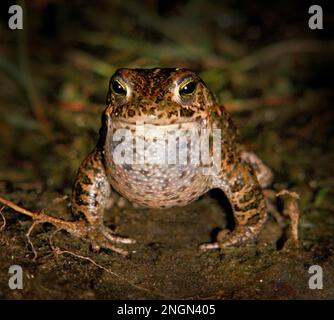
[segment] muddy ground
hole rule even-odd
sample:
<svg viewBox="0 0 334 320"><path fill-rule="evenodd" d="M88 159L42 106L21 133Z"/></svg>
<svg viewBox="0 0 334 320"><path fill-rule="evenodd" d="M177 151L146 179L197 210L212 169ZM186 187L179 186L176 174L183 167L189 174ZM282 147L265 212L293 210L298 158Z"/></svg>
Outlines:
<svg viewBox="0 0 334 320"><path fill-rule="evenodd" d="M198 249L199 244L210 241L231 220L231 212L222 192L211 192L189 206L164 210L137 209L129 205L106 212L105 223L121 234L137 240L129 249L131 254L126 258L109 251L93 252L86 243L48 224L37 225L29 237L37 253L36 259L26 236L32 223L31 219L6 207L2 209L0 236L0 299L276 299L334 299L334 177L333 92L327 77L333 73L333 43L322 34L310 35L296 22L288 22L292 33L273 35L263 21L258 22L264 31L258 38L244 41L241 34L225 31L224 38L211 39L209 23L203 25L199 37L215 43L217 47L203 52L189 51L190 60L179 45L182 39L171 39L177 48L163 42L166 32L162 22L167 17L156 14L150 1L143 17L156 18L154 25L142 23L135 42L127 45L119 39L122 48L117 51L115 42L98 44L107 48L97 50L88 33L103 29L114 30L117 20L131 14L113 0L93 9L81 8L81 20L55 35L52 42L37 23L31 23L32 33L29 39L19 40L7 33L2 46L9 62L13 63L18 41L23 41L30 54L29 60L31 80L35 88L20 86L20 75L12 77L6 72L0 74L0 195L34 211L43 210L50 215L70 219L69 202L73 180L79 164L96 143L109 76L117 66L170 66L179 65L194 68L231 112L245 143L262 158L275 174L273 190L289 189L300 194L300 245L297 249L289 239L289 220L284 214L281 200L274 202L288 226L283 229L275 218L270 216L257 242L220 251L202 252ZM160 45L170 49L157 57L132 49L141 41L156 41L158 31L162 34ZM8 286L8 269L13 264L20 265L24 272L23 290L11 290ZM323 290L309 289L309 268L312 264L323 267ZM112 3L115 21L102 24L95 18L106 10L107 3ZM169 13L169 18L182 17L191 24L193 16L184 12ZM41 5L30 8L32 16L42 16L46 9ZM121 25L124 37L133 31L130 21L128 26ZM238 12L248 18L255 14L250 9ZM83 24L86 28L84 36L75 33ZM214 16L215 9L206 7L207 17ZM253 19L240 21L252 27ZM145 33L149 28L153 28L154 37ZM95 30L87 22L88 18L95 22ZM75 6L65 11L68 16L72 14ZM187 38L191 45L198 42ZM301 36L305 37L304 42L299 42Z"/></svg>

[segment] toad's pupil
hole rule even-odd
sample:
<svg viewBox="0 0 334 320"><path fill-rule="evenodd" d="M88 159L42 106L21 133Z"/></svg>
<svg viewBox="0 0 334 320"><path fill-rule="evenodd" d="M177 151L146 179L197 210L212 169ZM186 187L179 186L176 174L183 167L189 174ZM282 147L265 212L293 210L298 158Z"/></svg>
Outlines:
<svg viewBox="0 0 334 320"><path fill-rule="evenodd" d="M125 94L126 92L126 91L122 85L117 81L113 81L112 85L113 87L114 92L118 94Z"/></svg>
<svg viewBox="0 0 334 320"><path fill-rule="evenodd" d="M186 85L181 88L180 93L181 95L185 95L190 94L193 92L194 92L195 88L195 84L193 81L186 84Z"/></svg>

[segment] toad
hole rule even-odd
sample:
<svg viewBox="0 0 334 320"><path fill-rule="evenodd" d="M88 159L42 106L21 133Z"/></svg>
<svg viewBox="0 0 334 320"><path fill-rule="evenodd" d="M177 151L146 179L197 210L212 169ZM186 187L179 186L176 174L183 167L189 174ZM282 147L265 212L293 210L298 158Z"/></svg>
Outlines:
<svg viewBox="0 0 334 320"><path fill-rule="evenodd" d="M107 98L107 106L102 116L102 124L97 145L82 163L78 171L73 190L72 203L72 212L75 219L85 223L88 228L85 235L96 250L102 247L121 253L127 253L118 244L132 244L134 240L120 236L103 224L104 210L113 207L119 197L123 197L135 205L154 208L165 208L175 206L184 206L196 200L211 189L217 188L223 191L231 205L235 222L235 229L215 242L201 245L201 249L211 249L222 248L255 239L264 225L267 216L265 202L262 189L270 184L272 179L272 173L255 154L246 150L239 140L238 132L228 112L217 101L201 78L191 70L179 68L129 69L123 68L117 70L111 78ZM218 159L214 166L215 170L208 171L207 164L202 161L183 161L177 156L184 151L186 160L194 154L190 138L201 139L198 133L206 131L210 141L207 156L209 160ZM169 142L173 140L170 136L181 131L184 137L183 144L180 137L175 138L176 151L166 160L164 148L151 148L156 141L155 133ZM220 132L218 143L214 138L215 131ZM214 139L217 148L212 147ZM130 157L125 159L128 152Z"/></svg>

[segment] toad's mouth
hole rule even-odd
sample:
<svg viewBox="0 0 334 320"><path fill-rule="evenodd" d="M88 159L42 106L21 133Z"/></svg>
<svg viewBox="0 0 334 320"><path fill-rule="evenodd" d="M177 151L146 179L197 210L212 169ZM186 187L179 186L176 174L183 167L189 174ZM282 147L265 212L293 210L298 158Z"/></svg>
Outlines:
<svg viewBox="0 0 334 320"><path fill-rule="evenodd" d="M183 117L160 118L156 116L146 116L144 117L124 118L116 117L112 117L112 122L115 126L119 126L124 127L131 125L131 126L136 125L153 125L158 126L175 125L181 124L184 125L190 125L204 127L208 122L208 118L199 116L195 118Z"/></svg>

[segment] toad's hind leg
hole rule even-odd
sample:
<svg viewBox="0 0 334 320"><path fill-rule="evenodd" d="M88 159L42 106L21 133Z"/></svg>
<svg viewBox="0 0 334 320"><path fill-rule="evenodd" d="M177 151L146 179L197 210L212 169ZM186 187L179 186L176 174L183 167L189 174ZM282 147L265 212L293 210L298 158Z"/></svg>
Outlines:
<svg viewBox="0 0 334 320"><path fill-rule="evenodd" d="M125 255L127 251L114 246L113 243L122 243L127 244L135 242L133 240L115 235L112 231L103 224L104 210L113 205L113 200L117 197L116 193L112 189L108 181L103 164L101 152L96 149L88 155L81 165L78 171L73 190L72 199L72 214L76 220L84 220L86 223L87 231L84 236L91 244L94 250L98 250L102 247Z"/></svg>
<svg viewBox="0 0 334 320"><path fill-rule="evenodd" d="M267 216L264 198L261 187L258 181L254 170L251 165L245 162L240 162L235 168L220 176L215 178L213 187L221 189L229 199L233 212L235 223L235 228L226 238L220 239L216 242L201 245L201 249L213 249L222 248L240 243L241 242L254 239L259 233L262 228Z"/></svg>

